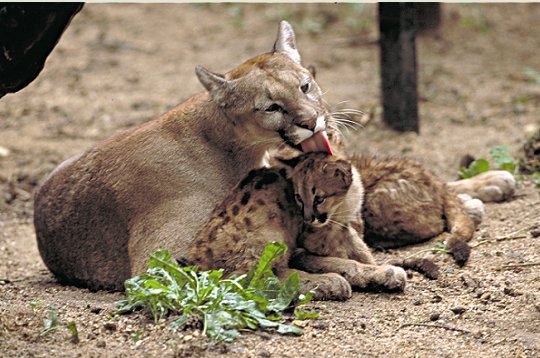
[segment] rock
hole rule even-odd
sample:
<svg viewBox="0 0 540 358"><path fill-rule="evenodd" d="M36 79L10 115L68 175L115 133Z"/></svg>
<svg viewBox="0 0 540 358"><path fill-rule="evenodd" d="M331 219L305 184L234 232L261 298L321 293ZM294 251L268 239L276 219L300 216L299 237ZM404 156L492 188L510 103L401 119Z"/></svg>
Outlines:
<svg viewBox="0 0 540 358"><path fill-rule="evenodd" d="M463 307L461 306L457 306L455 307L454 307L450 309L454 314L459 315L465 312L467 310Z"/></svg>

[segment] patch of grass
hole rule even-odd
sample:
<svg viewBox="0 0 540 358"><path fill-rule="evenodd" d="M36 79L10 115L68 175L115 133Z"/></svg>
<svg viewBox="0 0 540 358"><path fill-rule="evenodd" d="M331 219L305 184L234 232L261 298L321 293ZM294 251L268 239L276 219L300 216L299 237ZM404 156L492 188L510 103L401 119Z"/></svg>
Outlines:
<svg viewBox="0 0 540 358"><path fill-rule="evenodd" d="M148 268L145 274L131 278L125 282L127 299L115 303L119 313L129 313L136 309L143 309L157 322L169 314L180 315L172 325L177 328L183 327L191 316L201 317L203 325L203 334L215 340L231 341L238 337L240 329L273 329L279 333L299 335L303 333L301 329L293 325L284 323L283 312L294 309L294 314L297 319L318 317L315 312L304 312L297 307L311 300L311 294L299 295L299 278L296 273L291 274L282 284L271 270L272 263L284 254L286 249L285 244L275 242L267 245L256 267L247 274L229 278L223 278L223 270L198 271L197 267L180 267L165 249L153 253L148 263Z"/></svg>

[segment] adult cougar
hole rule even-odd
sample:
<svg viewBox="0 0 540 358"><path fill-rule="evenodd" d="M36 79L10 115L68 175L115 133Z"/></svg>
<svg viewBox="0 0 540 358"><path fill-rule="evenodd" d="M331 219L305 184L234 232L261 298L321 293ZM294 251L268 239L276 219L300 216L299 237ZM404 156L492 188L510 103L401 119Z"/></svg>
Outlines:
<svg viewBox="0 0 540 358"><path fill-rule="evenodd" d="M284 20L280 25L273 51L254 57L224 75L215 74L200 66L195 69L198 78L207 91L194 96L157 119L117 134L81 154L67 160L54 170L36 194L34 209L34 221L39 251L47 267L61 282L94 289L123 289L124 280L143 271L150 253L159 248L167 248L177 257L189 249L197 232L216 204L224 199L225 193L252 169L260 166L266 151L288 145L308 151L331 151L325 130L331 118L323 102L321 91L310 72L301 65L292 27Z"/></svg>

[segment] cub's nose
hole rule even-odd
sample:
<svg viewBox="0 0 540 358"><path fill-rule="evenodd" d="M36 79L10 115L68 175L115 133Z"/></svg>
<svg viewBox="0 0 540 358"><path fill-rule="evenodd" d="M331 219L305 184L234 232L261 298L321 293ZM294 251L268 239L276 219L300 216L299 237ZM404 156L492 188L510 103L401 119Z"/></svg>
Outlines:
<svg viewBox="0 0 540 358"><path fill-rule="evenodd" d="M325 213L321 213L323 214L316 214L318 215L313 214L304 216L304 224L315 225L315 226L319 225L321 226L327 223L328 219L328 215Z"/></svg>

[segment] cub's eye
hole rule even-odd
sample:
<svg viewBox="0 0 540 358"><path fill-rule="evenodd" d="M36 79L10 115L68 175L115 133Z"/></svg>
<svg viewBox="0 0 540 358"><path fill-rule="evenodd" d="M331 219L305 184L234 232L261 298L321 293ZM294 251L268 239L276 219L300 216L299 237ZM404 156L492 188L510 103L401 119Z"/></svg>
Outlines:
<svg viewBox="0 0 540 358"><path fill-rule="evenodd" d="M300 207L303 207L303 202L301 196L299 194L295 194L295 200Z"/></svg>
<svg viewBox="0 0 540 358"><path fill-rule="evenodd" d="M325 199L326 199L325 197L315 196L314 200L314 204L317 205L324 203Z"/></svg>
<svg viewBox="0 0 540 358"><path fill-rule="evenodd" d="M300 86L301 91L305 94L309 92L310 88L310 83L308 83L310 82L306 83Z"/></svg>
<svg viewBox="0 0 540 358"><path fill-rule="evenodd" d="M279 105L275 103L265 109L266 112L279 112L283 111L283 108Z"/></svg>

